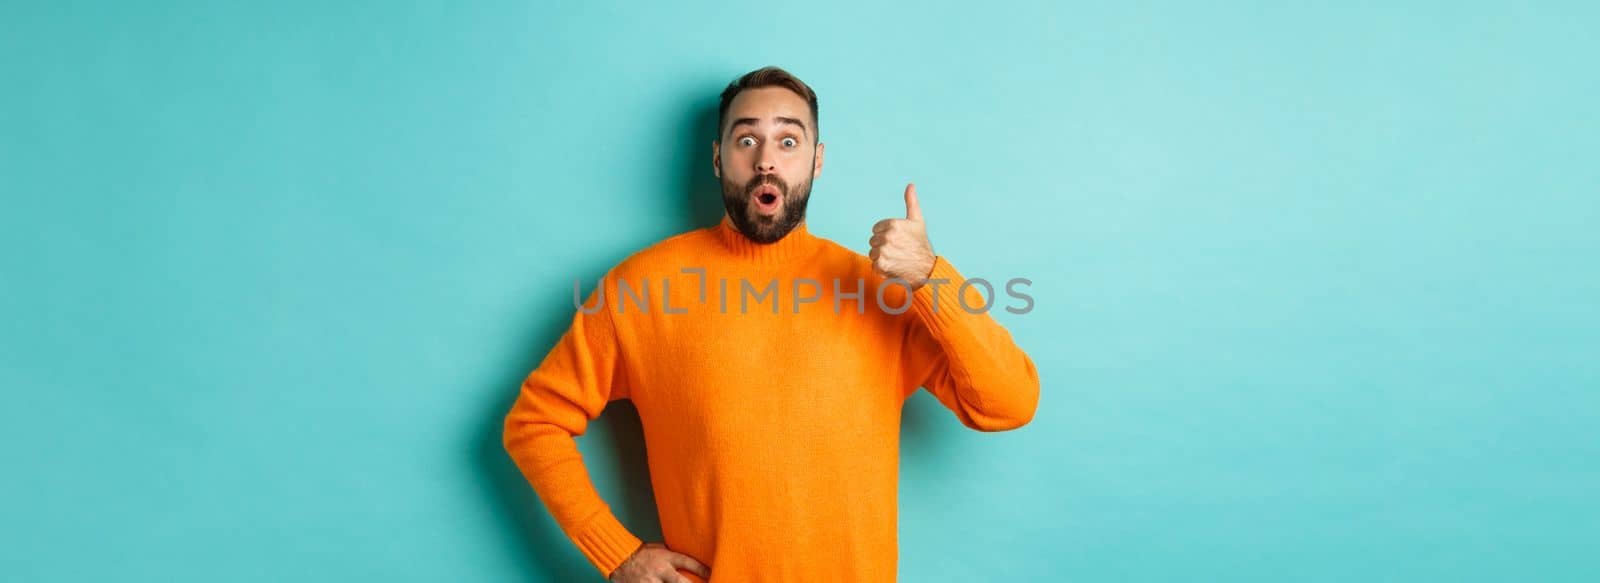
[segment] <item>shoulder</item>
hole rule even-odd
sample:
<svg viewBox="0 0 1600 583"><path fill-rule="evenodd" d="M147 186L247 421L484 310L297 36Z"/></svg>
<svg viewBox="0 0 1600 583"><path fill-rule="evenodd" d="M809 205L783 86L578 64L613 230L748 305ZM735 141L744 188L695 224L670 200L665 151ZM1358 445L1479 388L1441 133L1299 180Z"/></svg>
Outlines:
<svg viewBox="0 0 1600 583"><path fill-rule="evenodd" d="M682 268L696 266L696 257L702 257L715 243L715 233L709 228L698 228L668 237L630 254L612 268L611 275L622 277L655 276L656 274L675 273Z"/></svg>

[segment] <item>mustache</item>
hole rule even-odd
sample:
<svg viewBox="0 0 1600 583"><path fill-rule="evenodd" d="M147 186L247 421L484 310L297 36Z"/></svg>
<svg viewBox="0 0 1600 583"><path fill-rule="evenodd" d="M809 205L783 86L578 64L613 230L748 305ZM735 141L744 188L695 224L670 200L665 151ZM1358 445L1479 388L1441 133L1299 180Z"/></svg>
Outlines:
<svg viewBox="0 0 1600 583"><path fill-rule="evenodd" d="M763 185L769 184L777 187L779 191L787 195L789 190L784 180L776 175L769 174L754 177L745 187L744 192L747 196L751 194Z"/></svg>

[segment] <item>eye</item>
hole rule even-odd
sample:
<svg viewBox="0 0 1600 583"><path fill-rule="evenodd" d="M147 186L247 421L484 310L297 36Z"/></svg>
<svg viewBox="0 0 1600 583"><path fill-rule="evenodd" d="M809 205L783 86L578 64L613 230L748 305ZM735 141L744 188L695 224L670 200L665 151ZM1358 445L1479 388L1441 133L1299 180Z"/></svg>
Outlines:
<svg viewBox="0 0 1600 583"><path fill-rule="evenodd" d="M782 145L786 148L792 148L797 146L798 142L794 138L790 137L787 137L782 140Z"/></svg>
<svg viewBox="0 0 1600 583"><path fill-rule="evenodd" d="M738 140L739 145L746 147L750 147L756 144L754 138L748 136L744 136Z"/></svg>

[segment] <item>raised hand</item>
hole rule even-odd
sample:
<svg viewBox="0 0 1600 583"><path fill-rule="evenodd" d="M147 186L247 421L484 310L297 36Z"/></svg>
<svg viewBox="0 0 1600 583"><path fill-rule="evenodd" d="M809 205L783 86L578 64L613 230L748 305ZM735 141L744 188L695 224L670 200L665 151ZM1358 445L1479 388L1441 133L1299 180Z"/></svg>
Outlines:
<svg viewBox="0 0 1600 583"><path fill-rule="evenodd" d="M905 190L906 217L884 219L875 224L872 229L870 257L876 272L886 278L898 278L907 282L913 290L925 284L933 268L935 256L928 239L914 184L908 184Z"/></svg>

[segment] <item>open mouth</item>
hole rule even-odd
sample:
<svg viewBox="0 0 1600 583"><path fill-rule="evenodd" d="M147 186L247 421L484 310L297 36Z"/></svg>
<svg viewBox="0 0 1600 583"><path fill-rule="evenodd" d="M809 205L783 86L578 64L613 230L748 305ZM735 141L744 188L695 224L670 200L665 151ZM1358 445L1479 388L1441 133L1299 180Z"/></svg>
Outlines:
<svg viewBox="0 0 1600 583"><path fill-rule="evenodd" d="M775 185L769 184L762 184L752 192L753 200L757 211L761 213L770 215L776 213L782 204L782 200L779 190Z"/></svg>

